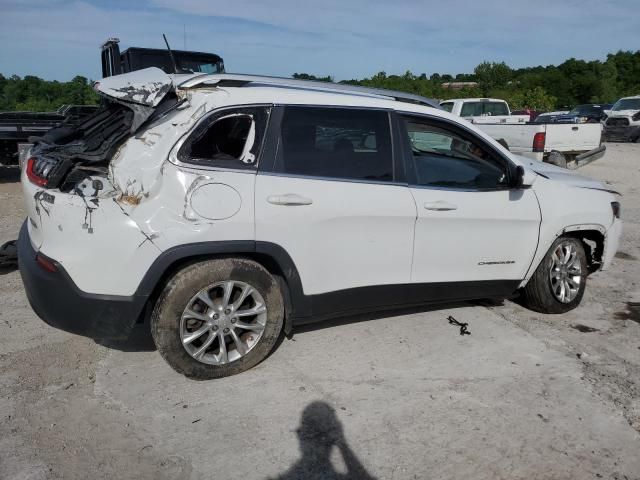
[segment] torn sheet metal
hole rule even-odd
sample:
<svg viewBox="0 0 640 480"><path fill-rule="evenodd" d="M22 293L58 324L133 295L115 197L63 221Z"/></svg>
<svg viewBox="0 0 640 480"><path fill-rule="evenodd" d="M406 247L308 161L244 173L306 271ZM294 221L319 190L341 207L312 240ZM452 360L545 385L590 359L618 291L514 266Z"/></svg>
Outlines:
<svg viewBox="0 0 640 480"><path fill-rule="evenodd" d="M164 97L173 87L173 83L171 77L158 68L152 67L141 70L105 78L94 83L94 89L99 93L105 96L118 101L137 104L149 107L156 107Z"/></svg>

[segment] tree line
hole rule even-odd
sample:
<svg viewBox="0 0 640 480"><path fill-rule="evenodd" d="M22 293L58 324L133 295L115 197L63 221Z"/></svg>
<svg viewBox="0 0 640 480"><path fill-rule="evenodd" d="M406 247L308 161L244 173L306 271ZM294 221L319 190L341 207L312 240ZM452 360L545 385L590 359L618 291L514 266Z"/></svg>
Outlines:
<svg viewBox="0 0 640 480"><path fill-rule="evenodd" d="M476 66L473 73L457 75L434 73L429 76L424 73L417 75L409 71L401 75L389 75L383 71L369 78L348 80L342 83L403 91L437 99L480 97L489 97L505 99L513 109L529 108L542 111L570 108L578 104L593 103L611 103L624 96L640 94L640 50L636 51L622 51L607 55L606 60L585 61L572 58L556 66L552 65L512 69L503 62L483 62ZM303 73L296 73L293 78L333 81L332 76L318 77ZM451 89L450 82L472 82L477 83L460 89Z"/></svg>
<svg viewBox="0 0 640 480"><path fill-rule="evenodd" d="M0 74L0 111L56 111L60 106L69 104L80 105L96 105L99 100L91 85L92 83L86 77L76 76L70 82L48 81L35 76L28 75L22 78L16 75L8 77Z"/></svg>
<svg viewBox="0 0 640 480"><path fill-rule="evenodd" d="M483 62L476 67L473 73L455 75L436 73L430 75L407 72L402 75L389 75L382 71L369 78L347 80L340 83L398 90L438 99L473 97L492 97L506 99L513 109L529 108L542 111L565 109L582 103L611 103L623 96L640 94L640 50L636 51L622 51L607 55L606 60L585 61L572 58L556 66L552 65L513 69L503 62ZM92 88L90 80L82 76L75 76L70 82L48 81L29 75L22 78L16 75L8 77L0 74L0 111L53 111L65 104L98 104L99 98ZM293 78L334 81L331 76L319 77L304 73L294 73ZM451 82L474 82L460 89L448 87Z"/></svg>

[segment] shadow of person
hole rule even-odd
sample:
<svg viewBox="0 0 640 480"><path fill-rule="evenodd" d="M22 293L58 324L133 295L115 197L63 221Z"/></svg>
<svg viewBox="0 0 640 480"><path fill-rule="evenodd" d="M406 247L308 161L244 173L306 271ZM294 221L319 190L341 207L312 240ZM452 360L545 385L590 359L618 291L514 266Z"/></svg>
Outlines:
<svg viewBox="0 0 640 480"><path fill-rule="evenodd" d="M346 442L341 424L337 417L334 409L326 403L321 401L316 401L309 404L302 413L300 426L296 431L300 446L302 457L285 472L278 476L277 480L320 479L326 480L339 479L375 479L366 470ZM346 469L345 473L337 471L331 461L331 453L335 447L342 457Z"/></svg>

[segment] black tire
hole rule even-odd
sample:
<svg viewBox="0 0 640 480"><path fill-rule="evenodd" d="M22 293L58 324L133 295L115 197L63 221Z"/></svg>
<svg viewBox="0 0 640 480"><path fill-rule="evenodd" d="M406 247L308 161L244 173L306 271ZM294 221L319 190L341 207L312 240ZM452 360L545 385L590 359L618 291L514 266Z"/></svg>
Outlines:
<svg viewBox="0 0 640 480"><path fill-rule="evenodd" d="M567 168L567 160L565 156L561 153L557 151L552 151L549 155L546 160L546 162L563 168Z"/></svg>
<svg viewBox="0 0 640 480"><path fill-rule="evenodd" d="M266 358L276 344L282 331L284 312L283 296L278 283L270 273L260 265L252 260L240 258L224 258L204 261L190 265L179 271L170 279L156 302L151 318L151 332L158 351L174 370L190 378L203 380L229 376L248 370ZM232 280L249 284L263 297L267 310L267 320L262 336L255 345L242 357L229 363L216 365L207 364L193 358L185 349L180 338L180 319L192 297L211 284Z"/></svg>
<svg viewBox="0 0 640 480"><path fill-rule="evenodd" d="M587 260L583 244L580 240L570 237L559 237L553 244L545 256L529 281L523 290L523 301L524 305L532 310L543 313L554 314L561 314L576 308L580 303L584 294L588 270ZM559 245L565 242L570 242L575 248L580 262L581 272L580 276L581 278L580 285L576 297L568 303L564 303L557 299L552 290L552 286L550 278L550 273L553 263L552 255Z"/></svg>

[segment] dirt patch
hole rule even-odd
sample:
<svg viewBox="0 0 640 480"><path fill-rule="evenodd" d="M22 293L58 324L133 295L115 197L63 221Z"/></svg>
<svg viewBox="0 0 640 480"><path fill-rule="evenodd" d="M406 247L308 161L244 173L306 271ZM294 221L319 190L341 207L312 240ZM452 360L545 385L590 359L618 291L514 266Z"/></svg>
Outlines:
<svg viewBox="0 0 640 480"><path fill-rule="evenodd" d="M599 329L581 324L574 324L570 326L572 327L571 328L575 329L583 333L589 333L601 331Z"/></svg>
<svg viewBox="0 0 640 480"><path fill-rule="evenodd" d="M620 259L636 261L638 259L635 256L627 253L626 252L618 251L615 255L616 258Z"/></svg>
<svg viewBox="0 0 640 480"><path fill-rule="evenodd" d="M614 315L615 318L621 320L630 320L640 324L640 302L627 302L627 311L617 312Z"/></svg>

